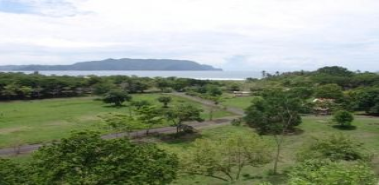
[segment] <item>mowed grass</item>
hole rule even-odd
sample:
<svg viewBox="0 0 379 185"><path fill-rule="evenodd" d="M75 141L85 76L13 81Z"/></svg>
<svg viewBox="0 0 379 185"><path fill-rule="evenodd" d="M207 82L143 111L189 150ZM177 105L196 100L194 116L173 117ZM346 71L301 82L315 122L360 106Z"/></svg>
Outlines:
<svg viewBox="0 0 379 185"><path fill-rule="evenodd" d="M246 108L250 105L253 98L254 98L253 96L239 97L234 97L233 95L227 94L229 95L224 95L224 97L221 102L221 104L227 106L236 107L241 109L245 109Z"/></svg>
<svg viewBox="0 0 379 185"><path fill-rule="evenodd" d="M111 112L116 112L129 114L128 107L117 108L106 105L101 101L95 99L98 97L83 97L81 98L73 98L53 99L43 100L19 101L0 103L0 148L9 147L13 147L18 145L38 143L48 142L68 136L72 130L92 130L104 133L109 132L102 126L99 116ZM200 115L205 119L209 118L209 107L204 107L198 103L194 102L178 97L172 97L173 101L172 104L176 104L184 102L203 108L205 111ZM146 100L158 105L162 105L156 100L161 94L139 94L133 96L133 100ZM232 115L222 110L215 110L212 117L217 118ZM168 126L167 125L158 125L160 126Z"/></svg>
<svg viewBox="0 0 379 185"><path fill-rule="evenodd" d="M374 155L372 166L379 178L379 118L371 117L357 116L354 125L358 127L354 130L340 130L333 127L330 123L331 117L323 117L305 116L303 118L303 122L299 128L303 131L302 132L286 136L280 160L279 167L280 173L296 163L296 153L314 138L324 138L334 134L340 134L340 133L348 135L356 141L363 143L366 151ZM230 133L234 133L240 135L247 135L253 133L255 130L245 126L233 126L229 125L209 129L201 130L200 134L192 137L187 137L181 140L177 140L173 142L169 142L157 141L160 147L174 153L185 153L188 148L195 139L200 138L208 138L214 140L222 140ZM271 168L272 170L273 163L271 163L259 168L248 167L243 170L243 176L241 180L234 184L239 184L246 185L264 181L269 181L274 184L286 184L285 176L269 176L268 173ZM192 176L181 174L174 184L188 185L193 184L228 184L226 182L211 178L199 176ZM271 144L272 153L274 153L275 146L274 141L272 136L263 136L264 139Z"/></svg>

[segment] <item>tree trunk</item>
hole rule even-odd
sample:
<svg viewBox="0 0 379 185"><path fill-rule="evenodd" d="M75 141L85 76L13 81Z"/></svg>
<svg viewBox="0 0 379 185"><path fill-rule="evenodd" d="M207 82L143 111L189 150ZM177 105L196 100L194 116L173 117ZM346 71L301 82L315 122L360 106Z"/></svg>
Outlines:
<svg viewBox="0 0 379 185"><path fill-rule="evenodd" d="M275 135L275 140L277 145L275 158L274 161L273 173L276 174L277 174L277 169L280 156L282 142L283 138L279 139L277 135Z"/></svg>
<svg viewBox="0 0 379 185"><path fill-rule="evenodd" d="M211 107L209 116L209 120L212 121L213 119L213 108Z"/></svg>

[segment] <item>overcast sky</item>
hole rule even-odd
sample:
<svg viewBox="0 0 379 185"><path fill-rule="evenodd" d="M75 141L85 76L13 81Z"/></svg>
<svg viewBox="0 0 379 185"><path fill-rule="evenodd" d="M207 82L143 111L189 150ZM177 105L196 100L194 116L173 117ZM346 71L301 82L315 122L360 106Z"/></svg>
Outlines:
<svg viewBox="0 0 379 185"><path fill-rule="evenodd" d="M228 70L258 71L263 70L284 71L305 69L309 70L328 65L338 65L347 67L352 70L359 70L379 71L379 0L0 0L0 64L69 64L81 61L96 60L111 58L160 58L193 60L204 64L208 64Z"/></svg>

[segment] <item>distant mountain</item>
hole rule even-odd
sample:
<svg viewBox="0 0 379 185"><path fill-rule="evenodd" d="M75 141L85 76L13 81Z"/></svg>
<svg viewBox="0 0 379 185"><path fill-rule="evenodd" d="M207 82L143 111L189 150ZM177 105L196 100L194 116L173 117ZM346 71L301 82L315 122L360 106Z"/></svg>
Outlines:
<svg viewBox="0 0 379 185"><path fill-rule="evenodd" d="M90 71L113 70L151 70L158 71L156 70L167 71L218 71L223 70L209 65L203 65L193 61L185 60L158 59L134 59L124 58L122 59L109 59L98 61L79 62L71 65L14 65L0 66L0 71L67 71L71 70L80 71Z"/></svg>

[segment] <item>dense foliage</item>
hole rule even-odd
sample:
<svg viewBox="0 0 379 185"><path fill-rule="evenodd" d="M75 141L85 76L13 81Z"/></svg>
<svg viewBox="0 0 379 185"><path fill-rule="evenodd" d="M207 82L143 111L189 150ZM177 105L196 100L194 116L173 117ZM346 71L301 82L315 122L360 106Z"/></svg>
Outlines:
<svg viewBox="0 0 379 185"><path fill-rule="evenodd" d="M304 161L310 159L328 159L332 161L338 161L342 160L349 161L368 159L369 156L365 153L362 144L345 135L341 134L339 135L331 135L325 138L315 138L306 145L302 151L297 154L297 159L300 161Z"/></svg>
<svg viewBox="0 0 379 185"><path fill-rule="evenodd" d="M35 185L40 184L79 184L83 185L110 184L155 184L160 185L169 183L176 178L178 163L177 157L173 154L169 154L152 144L135 144L126 139L103 140L99 134L90 132L78 132L67 138L63 139L58 143L44 146L34 153L30 162L22 165L15 164L8 160L0 159L0 184L4 185L27 184Z"/></svg>
<svg viewBox="0 0 379 185"><path fill-rule="evenodd" d="M18 164L14 163L8 159L1 159L0 157L0 184L3 185L9 185L24 184L28 181L27 176L26 169L22 166Z"/></svg>
<svg viewBox="0 0 379 185"><path fill-rule="evenodd" d="M103 140L97 133L86 133L82 132L74 134L69 138L63 139L58 143L42 147L34 154L30 168L33 169L31 175L36 184L166 184L172 181L176 176L177 160L175 156L168 154L151 144L134 144L125 139L107 140Z"/></svg>
<svg viewBox="0 0 379 185"><path fill-rule="evenodd" d="M333 121L337 123L341 127L351 127L352 121L353 123L354 118L353 114L345 110L342 110L335 112L333 116Z"/></svg>
<svg viewBox="0 0 379 185"><path fill-rule="evenodd" d="M0 72L0 100L38 99L45 98L67 97L82 96L90 94L102 95L116 89L130 93L139 93L156 88L163 90L168 89L172 89L178 91L183 91L187 88L192 87L204 87L208 84L217 83L212 81L172 77L166 78L153 78L130 76L123 76L119 75L115 76L102 76L102 77L90 75L91 76L47 76L36 73L32 74L16 73L8 73Z"/></svg>
<svg viewBox="0 0 379 185"><path fill-rule="evenodd" d="M361 163L345 163L333 162L325 160L311 160L298 164L290 171L289 176L289 185L311 185L315 184L326 185L375 185L377 182L374 174L367 164Z"/></svg>
<svg viewBox="0 0 379 185"><path fill-rule="evenodd" d="M118 90L113 90L106 93L103 99L104 103L108 103L113 104L116 106L121 106L125 101L129 101L133 98L126 92L125 92Z"/></svg>
<svg viewBox="0 0 379 185"><path fill-rule="evenodd" d="M279 134L283 132L283 130L288 131L292 130L301 123L301 118L298 112L301 108L300 99L290 96L290 93L285 92L279 89L274 89L272 90L268 90L263 93L262 97L258 97L254 98L251 105L246 109L245 113L246 115L244 119L249 126L253 127L261 134Z"/></svg>
<svg viewBox="0 0 379 185"><path fill-rule="evenodd" d="M249 166L258 167L271 161L270 152L268 146L265 141L261 139L258 135L253 133L247 136L235 135L230 135L222 140L199 139L195 141L189 151L183 154L180 161L181 171L193 175L201 175L231 182L239 179L242 171L244 167Z"/></svg>

